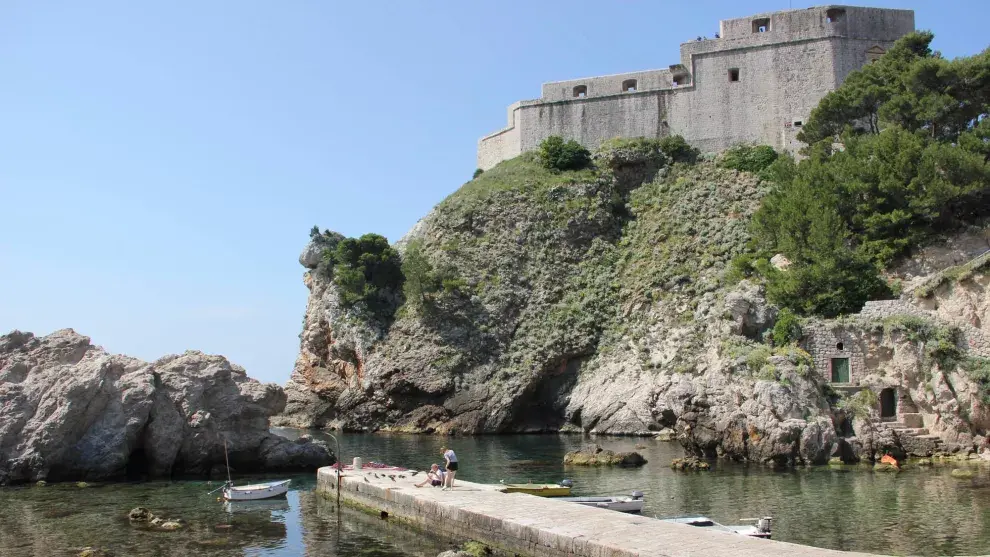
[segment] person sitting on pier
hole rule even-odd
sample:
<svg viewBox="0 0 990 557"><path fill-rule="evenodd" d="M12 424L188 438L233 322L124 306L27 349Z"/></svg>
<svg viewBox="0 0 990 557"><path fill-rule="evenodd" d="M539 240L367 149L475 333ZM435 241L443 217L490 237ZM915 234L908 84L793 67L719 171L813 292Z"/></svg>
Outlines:
<svg viewBox="0 0 990 557"><path fill-rule="evenodd" d="M427 477L423 481L416 485L416 487L422 487L429 482L434 487L439 487L443 485L444 473L439 467L437 463L433 463L430 470L427 474Z"/></svg>

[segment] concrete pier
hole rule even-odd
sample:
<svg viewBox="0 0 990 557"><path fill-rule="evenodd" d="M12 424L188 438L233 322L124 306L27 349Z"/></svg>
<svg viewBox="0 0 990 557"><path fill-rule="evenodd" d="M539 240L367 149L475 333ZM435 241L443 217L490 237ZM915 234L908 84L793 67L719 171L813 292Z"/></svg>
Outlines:
<svg viewBox="0 0 990 557"><path fill-rule="evenodd" d="M838 551L760 539L691 526L666 523L649 517L626 514L518 493L503 493L500 486L479 484L457 480L455 490L447 491L430 487L417 488L414 484L425 478L425 472L400 472L366 469L357 471L345 470L340 479L339 496L342 502L359 506L390 520L399 520L418 528L458 540L476 540L508 553L532 557L691 557L714 556L752 557L842 557L865 556L870 554ZM318 471L318 491L331 499L338 497L336 470L326 466Z"/></svg>

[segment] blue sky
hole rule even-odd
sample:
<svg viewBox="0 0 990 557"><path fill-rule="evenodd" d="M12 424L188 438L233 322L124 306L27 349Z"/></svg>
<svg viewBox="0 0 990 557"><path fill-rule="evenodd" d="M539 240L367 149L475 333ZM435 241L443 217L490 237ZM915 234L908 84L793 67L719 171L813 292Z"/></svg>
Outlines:
<svg viewBox="0 0 990 557"><path fill-rule="evenodd" d="M593 2L589 1L277 2L254 0L150 2L117 1L47 2L4 0L0 10L0 333L19 328L41 334L70 326L112 351L149 359L191 348L226 355L260 380L284 382L292 370L307 295L297 257L313 224L349 235L378 232L395 241L436 204L471 176L478 137L505 126L507 104L539 96L541 82L662 67L678 61L678 43L716 32L719 19L815 4L795 1ZM859 4L915 9L917 27L936 31L936 47L949 57L976 53L986 47L990 1L903 1Z"/></svg>

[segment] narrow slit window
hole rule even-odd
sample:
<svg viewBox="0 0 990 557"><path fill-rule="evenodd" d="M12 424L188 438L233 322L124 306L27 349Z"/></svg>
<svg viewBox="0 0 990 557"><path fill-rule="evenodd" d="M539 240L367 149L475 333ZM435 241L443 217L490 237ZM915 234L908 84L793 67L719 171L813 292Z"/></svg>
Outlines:
<svg viewBox="0 0 990 557"><path fill-rule="evenodd" d="M770 22L770 18L761 18L753 20L752 27L753 33L764 33L770 31L771 27Z"/></svg>
<svg viewBox="0 0 990 557"><path fill-rule="evenodd" d="M635 92L637 89L637 80L633 79L629 79L622 82L621 88L623 92Z"/></svg>
<svg viewBox="0 0 990 557"><path fill-rule="evenodd" d="M578 98L582 98L587 96L587 85L578 85L573 88L573 97Z"/></svg>
<svg viewBox="0 0 990 557"><path fill-rule="evenodd" d="M794 121L793 126L796 127L801 127L803 124L803 122L801 121Z"/></svg>
<svg viewBox="0 0 990 557"><path fill-rule="evenodd" d="M732 68L728 70L728 77L730 82L736 82L740 81L740 70L737 68Z"/></svg>

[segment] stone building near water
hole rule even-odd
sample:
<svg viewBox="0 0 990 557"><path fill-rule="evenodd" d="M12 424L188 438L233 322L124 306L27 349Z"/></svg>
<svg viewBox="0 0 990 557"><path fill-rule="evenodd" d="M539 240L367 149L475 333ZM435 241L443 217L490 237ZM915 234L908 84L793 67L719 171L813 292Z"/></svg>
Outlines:
<svg viewBox="0 0 990 557"><path fill-rule="evenodd" d="M796 133L823 96L838 86L850 72L881 56L898 38L914 30L914 11L844 6L819 7L775 12L721 21L718 38L691 41L680 45L680 62L661 69L548 83L543 85L541 98L516 102L508 108L508 127L481 138L478 149L478 166L484 169L533 149L550 134L573 139L592 149L603 140L619 137L661 137L678 134L703 151L716 152L740 143L768 144L779 150L796 150Z"/></svg>

